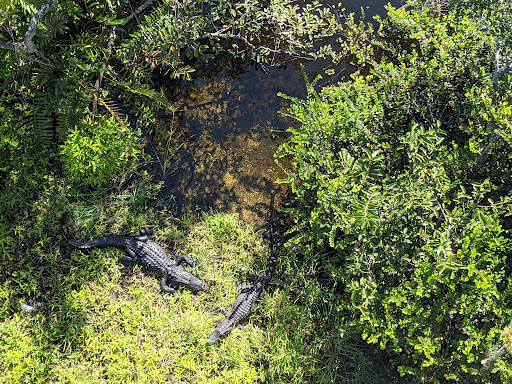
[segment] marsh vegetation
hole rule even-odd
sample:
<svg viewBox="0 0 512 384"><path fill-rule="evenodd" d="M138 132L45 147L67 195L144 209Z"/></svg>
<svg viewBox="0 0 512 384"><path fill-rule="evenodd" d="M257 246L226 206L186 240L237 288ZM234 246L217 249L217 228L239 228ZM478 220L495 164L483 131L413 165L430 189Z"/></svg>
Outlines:
<svg viewBox="0 0 512 384"><path fill-rule="evenodd" d="M510 350L511 289L510 248L510 152L512 108L510 27L512 20L510 3L473 0L412 2L398 10L390 6L370 23L336 5L278 0L269 2L73 1L0 1L0 383L58 382L291 383L380 383L453 382L494 383L510 381L512 369L507 353L482 366L481 362L503 346ZM67 247L60 234L60 216L71 211L70 229L77 240L112 234L133 234L148 225L169 255L187 253L197 264L193 271L210 289L195 295L185 290L178 296L160 294L158 280L140 267L124 268L119 262L123 251L106 248L85 252ZM222 317L216 308L229 308L237 295L236 286L263 271L269 255L267 227L273 204L269 186L278 181L290 192L278 202L279 263L267 293L243 331L236 329L224 341L209 347L205 341ZM251 94L225 81L225 71L212 83L202 82L199 72L207 66L256 65L262 77L267 69L293 59L326 61L325 71L303 71L303 94L281 91L275 86ZM257 177L244 171L254 166L241 160L269 136L277 121L287 127L264 153ZM264 117L259 128L242 132L259 114L254 108L263 97L281 113ZM217 124L230 145L212 145L198 136L197 124L208 137ZM196 145L200 173L180 152ZM242 189L265 189L251 209ZM200 209L178 210L179 200L194 196ZM208 154L230 159L226 164L208 160ZM344 77L338 71L340 62L351 67ZM180 174L184 183L169 182ZM243 188L236 181L249 181Z"/></svg>

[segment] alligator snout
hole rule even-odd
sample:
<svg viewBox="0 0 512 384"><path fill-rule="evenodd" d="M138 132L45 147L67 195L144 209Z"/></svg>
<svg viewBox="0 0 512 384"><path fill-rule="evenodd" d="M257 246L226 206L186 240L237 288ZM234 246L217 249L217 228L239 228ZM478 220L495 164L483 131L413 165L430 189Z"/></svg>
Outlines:
<svg viewBox="0 0 512 384"><path fill-rule="evenodd" d="M207 343L208 345L212 345L216 343L220 340L220 335L218 331L216 329L210 336Z"/></svg>
<svg viewBox="0 0 512 384"><path fill-rule="evenodd" d="M207 290L208 287L207 286L204 282L198 279L196 279L198 280L190 284L190 286L194 291L198 292Z"/></svg>

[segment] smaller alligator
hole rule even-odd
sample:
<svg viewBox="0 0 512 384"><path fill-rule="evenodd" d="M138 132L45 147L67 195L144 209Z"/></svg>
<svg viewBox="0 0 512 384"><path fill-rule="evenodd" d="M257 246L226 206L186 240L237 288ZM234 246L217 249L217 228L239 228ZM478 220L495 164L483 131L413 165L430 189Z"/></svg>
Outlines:
<svg viewBox="0 0 512 384"><path fill-rule="evenodd" d="M146 227L142 228L139 236L124 236L114 235L97 238L83 242L69 241L61 225L61 231L63 236L67 243L74 247L81 249L112 247L123 249L127 255L120 260L123 265L128 266L133 263L137 262L151 271L157 274L160 278L161 291L168 293L179 294L175 288L182 286L196 292L206 290L207 286L204 282L185 270L179 264L184 262L191 266L195 265L186 255L181 255L172 260L168 257L163 248L149 238L153 233L152 229ZM63 223L66 215L66 214L62 218ZM168 281L172 287L167 285Z"/></svg>
<svg viewBox="0 0 512 384"><path fill-rule="evenodd" d="M259 301L263 296L265 287L271 279L274 270L277 264L277 256L276 249L273 242L272 228L270 235L271 255L265 271L262 272L253 284L242 283L237 289L241 292L235 301L233 306L230 311L226 312L225 309L220 308L225 313L226 317L216 328L214 332L208 337L208 345L213 345L229 334L235 326L243 328L239 323L246 319L249 315L253 313L257 306Z"/></svg>

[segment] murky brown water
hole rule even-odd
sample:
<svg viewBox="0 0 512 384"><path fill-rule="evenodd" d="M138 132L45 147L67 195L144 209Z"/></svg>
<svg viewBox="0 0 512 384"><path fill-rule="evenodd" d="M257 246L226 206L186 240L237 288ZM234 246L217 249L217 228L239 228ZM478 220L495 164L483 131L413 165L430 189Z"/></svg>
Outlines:
<svg viewBox="0 0 512 384"><path fill-rule="evenodd" d="M268 74L248 64L234 75L212 68L213 75L204 74L185 86L180 97L185 97L179 123L185 142L177 152L178 159L168 171L166 178L166 192L175 197L178 214L211 209L230 213L237 212L244 221L263 225L269 210L272 195L278 206L287 193L287 187L275 181L285 176L276 164L273 155L285 137L287 128L298 123L278 114L289 106L289 101L277 96L279 92L302 98L307 96L302 74L298 67L270 68ZM388 1L353 1L345 4L348 12L358 10L362 6L372 5L366 13L368 17L379 12L383 13L383 6ZM178 93L174 92L169 98L174 99ZM310 65L316 71L323 70ZM400 5L399 1L394 1L396 6Z"/></svg>
<svg viewBox="0 0 512 384"><path fill-rule="evenodd" d="M168 172L166 179L167 193L174 195L180 213L211 209L227 212L238 212L243 220L260 224L266 215L273 195L278 205L288 188L275 182L285 176L275 162L273 156L284 137L286 129L297 123L277 113L289 106L289 101L277 96L278 92L305 97L305 84L296 78L297 72L272 67L268 74L250 65L236 79L224 71L206 80L200 77L186 88L187 97L180 124L186 138L183 146L178 152L179 159Z"/></svg>

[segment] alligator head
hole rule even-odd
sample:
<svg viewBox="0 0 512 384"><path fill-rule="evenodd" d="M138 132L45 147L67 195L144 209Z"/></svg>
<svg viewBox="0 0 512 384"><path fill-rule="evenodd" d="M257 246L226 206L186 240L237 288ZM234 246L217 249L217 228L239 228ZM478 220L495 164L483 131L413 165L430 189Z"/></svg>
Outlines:
<svg viewBox="0 0 512 384"><path fill-rule="evenodd" d="M223 338L230 333L234 326L234 320L226 318L219 324L213 333L209 336L207 344L212 345L218 342L222 338Z"/></svg>
<svg viewBox="0 0 512 384"><path fill-rule="evenodd" d="M195 292L205 291L207 289L207 285L201 280L185 270L179 266L175 266L172 270L168 271L168 276L174 286L182 286L187 288Z"/></svg>

